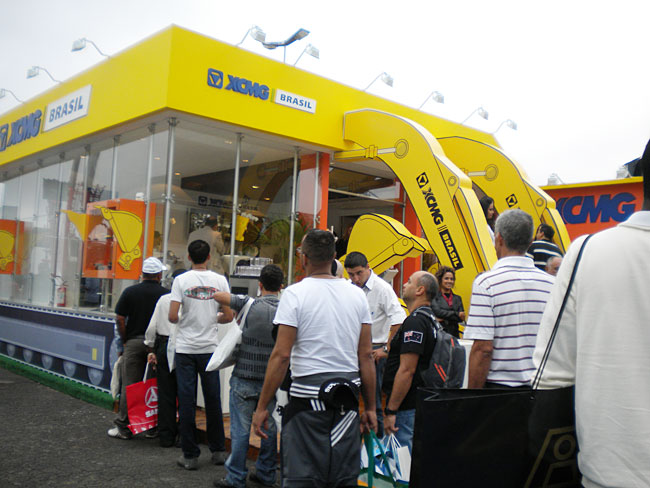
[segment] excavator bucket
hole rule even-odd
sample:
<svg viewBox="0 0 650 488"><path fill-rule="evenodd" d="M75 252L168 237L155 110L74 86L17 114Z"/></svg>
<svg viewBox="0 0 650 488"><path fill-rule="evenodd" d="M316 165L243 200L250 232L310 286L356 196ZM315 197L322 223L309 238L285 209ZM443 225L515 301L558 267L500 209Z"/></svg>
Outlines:
<svg viewBox="0 0 650 488"><path fill-rule="evenodd" d="M428 242L424 239L411 234L402 223L388 216L377 214L365 214L358 218L353 227L347 247L348 253L354 251L363 253L368 260L369 265L377 275L381 273L408 257L416 257L426 252L433 252ZM344 263L344 257L340 260Z"/></svg>
<svg viewBox="0 0 650 488"><path fill-rule="evenodd" d="M131 212L114 210L99 205L94 206L100 209L103 218L109 222L122 253L117 263L125 270L129 271L133 261L142 255L139 243L143 230L143 223L141 219Z"/></svg>
<svg viewBox="0 0 650 488"><path fill-rule="evenodd" d="M510 159L496 147L477 141L461 137L447 137L437 139L445 153L484 193L493 198L497 212L502 212L510 208L518 208L530 214L533 218L536 228L541 222L552 226L555 230L555 236L554 241L565 253L570 243L570 239L563 221L555 206L555 201L541 189L530 182L524 170L514 161Z"/></svg>
<svg viewBox="0 0 650 488"><path fill-rule="evenodd" d="M10 263L14 261L14 248L15 240L14 236L11 232L4 230L0 230L0 270L4 271Z"/></svg>
<svg viewBox="0 0 650 488"><path fill-rule="evenodd" d="M497 260L495 251L480 204L473 190L470 179L449 160L435 138L424 128L411 120L391 114L371 109L363 109L346 113L344 120L344 138L357 144L361 149L339 152L334 155L337 161L373 160L382 161L391 169L402 184L412 204L429 244L441 262L453 267L456 272L456 290L462 297L465 304L469 305L472 283L477 274L489 269ZM368 236L369 241L375 237Z"/></svg>

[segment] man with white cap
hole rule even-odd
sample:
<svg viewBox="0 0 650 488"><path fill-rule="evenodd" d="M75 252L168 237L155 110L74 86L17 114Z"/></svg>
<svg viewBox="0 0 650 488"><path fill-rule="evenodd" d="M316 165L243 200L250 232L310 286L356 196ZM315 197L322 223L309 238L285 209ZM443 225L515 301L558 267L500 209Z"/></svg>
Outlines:
<svg viewBox="0 0 650 488"><path fill-rule="evenodd" d="M159 283L166 266L155 257L148 257L142 265L142 282L126 288L122 293L115 307L116 321L119 334L124 344L122 378L122 387L119 405L118 415L114 422L115 426L107 431L110 437L126 440L131 438L132 434L128 429L129 422L127 409L126 386L142 381L147 361L147 349L144 343L144 335L159 298L170 292Z"/></svg>

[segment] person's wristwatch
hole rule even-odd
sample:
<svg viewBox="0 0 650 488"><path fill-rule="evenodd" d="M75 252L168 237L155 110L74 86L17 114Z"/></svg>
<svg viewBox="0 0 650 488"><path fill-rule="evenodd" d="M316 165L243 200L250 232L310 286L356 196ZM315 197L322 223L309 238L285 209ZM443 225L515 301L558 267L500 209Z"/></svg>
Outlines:
<svg viewBox="0 0 650 488"><path fill-rule="evenodd" d="M386 416L391 415L396 415L397 413L397 411L396 410L392 410L387 407L385 408L384 409L384 413Z"/></svg>
<svg viewBox="0 0 650 488"><path fill-rule="evenodd" d="M384 353L388 353L389 351L387 345L388 344L384 344L382 347L382 349Z"/></svg>

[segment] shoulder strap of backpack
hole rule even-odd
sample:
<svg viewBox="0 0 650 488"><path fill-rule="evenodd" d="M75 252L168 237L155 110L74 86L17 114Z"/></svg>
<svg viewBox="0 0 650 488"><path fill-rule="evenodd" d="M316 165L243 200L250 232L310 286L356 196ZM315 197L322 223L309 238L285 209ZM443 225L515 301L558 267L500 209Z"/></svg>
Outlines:
<svg viewBox="0 0 650 488"><path fill-rule="evenodd" d="M434 339L437 339L437 333L440 327L440 326L435 317L431 308L426 306L421 306L414 311L411 315L415 316L416 315L423 315L429 318L433 331Z"/></svg>

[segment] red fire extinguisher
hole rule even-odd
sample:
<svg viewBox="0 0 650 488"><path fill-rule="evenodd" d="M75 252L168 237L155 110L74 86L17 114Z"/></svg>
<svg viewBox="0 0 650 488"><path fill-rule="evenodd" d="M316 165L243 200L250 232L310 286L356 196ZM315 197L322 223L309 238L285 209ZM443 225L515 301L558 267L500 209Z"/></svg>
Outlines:
<svg viewBox="0 0 650 488"><path fill-rule="evenodd" d="M66 282L62 281L60 285L56 289L55 301L57 307L66 307L67 301L66 302L67 294L67 289Z"/></svg>

